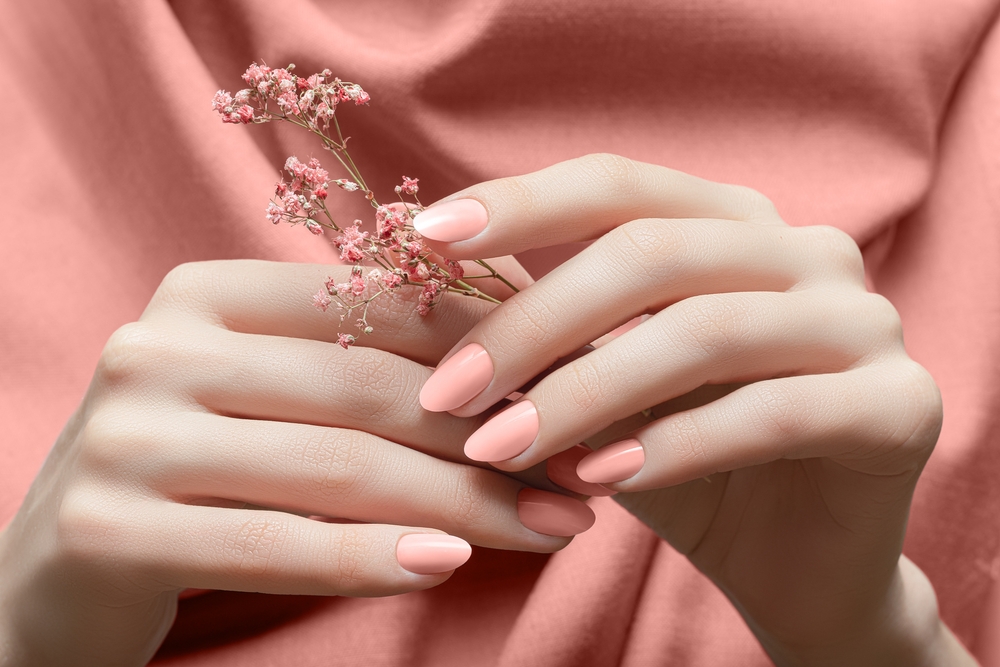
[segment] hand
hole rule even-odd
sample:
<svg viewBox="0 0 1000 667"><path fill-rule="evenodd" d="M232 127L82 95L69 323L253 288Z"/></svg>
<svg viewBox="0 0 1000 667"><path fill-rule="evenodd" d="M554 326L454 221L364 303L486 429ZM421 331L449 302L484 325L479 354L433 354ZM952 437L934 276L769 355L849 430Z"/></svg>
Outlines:
<svg viewBox="0 0 1000 667"><path fill-rule="evenodd" d="M547 552L566 546L572 533L587 528L594 515L579 500L532 489L526 502L521 481L468 463L461 446L479 422L423 412L416 392L447 348L492 306L463 296L443 300L433 318L420 318L405 297L379 299L368 314L377 331L351 350L336 347L337 317L313 310L309 297L329 274L343 281L350 268L239 261L183 265L168 275L140 320L117 331L106 346L85 399L64 430L19 511L0 539L0 662L5 665L145 665L172 624L179 590L189 587L291 594L371 596L390 595L439 585L469 556L468 542L491 547ZM308 519L311 514L366 523L330 523Z"/></svg>
<svg viewBox="0 0 1000 667"><path fill-rule="evenodd" d="M510 472L573 454L570 448L619 422L634 431L583 459L577 468L581 480L619 492L615 498L686 556L731 598L763 645L779 664L922 664L957 644L939 620L931 584L900 554L913 488L938 436L942 415L939 393L931 376L905 354L899 315L885 298L866 291L861 254L849 235L829 227L788 227L765 197L747 188L715 183L608 154L564 162L536 173L481 184L460 192L418 216L414 223L446 256L462 258L518 252L559 243L595 240L585 250L487 315L461 340L421 391L423 407L462 416L478 415L556 360L643 314L649 319L548 375L473 435L465 446L469 456Z"/></svg>

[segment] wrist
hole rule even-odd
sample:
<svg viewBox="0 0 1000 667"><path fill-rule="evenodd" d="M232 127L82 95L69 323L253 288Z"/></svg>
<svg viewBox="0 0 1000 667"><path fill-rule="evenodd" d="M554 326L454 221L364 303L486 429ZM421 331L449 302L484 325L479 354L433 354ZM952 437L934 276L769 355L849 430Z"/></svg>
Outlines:
<svg viewBox="0 0 1000 667"><path fill-rule="evenodd" d="M922 571L905 556L901 556L892 580L882 600L863 618L859 618L851 632L830 638L829 642L804 646L788 642L778 642L759 634L762 644L778 667L823 667L849 664L855 667L876 667L886 665L909 665L915 667L931 667L944 664L960 667L978 665L975 660L941 620L933 587Z"/></svg>

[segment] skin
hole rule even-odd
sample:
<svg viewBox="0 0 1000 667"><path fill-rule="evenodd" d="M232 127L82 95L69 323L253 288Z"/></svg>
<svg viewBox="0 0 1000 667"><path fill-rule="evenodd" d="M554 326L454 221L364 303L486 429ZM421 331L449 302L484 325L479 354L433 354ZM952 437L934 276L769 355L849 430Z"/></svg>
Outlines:
<svg viewBox="0 0 1000 667"><path fill-rule="evenodd" d="M505 471L524 470L584 440L601 445L628 434L641 442L646 460L637 475L610 485L618 501L670 543L721 588L778 665L970 665L976 663L940 620L931 583L901 552L913 489L938 437L942 419L941 397L931 375L906 355L899 316L887 299L866 290L861 253L851 238L833 227L788 227L767 197L747 188L716 183L613 155L590 155L523 176L479 184L447 199L476 198L488 210L489 226L472 239L435 246L446 257L496 256L559 243L594 240L588 248L491 312L454 346L452 353L475 341L487 349L496 371L491 385L451 414L474 417L561 357L643 313L652 317L548 375L524 395L538 409L539 435L524 453L493 465ZM633 414L651 408L650 418Z"/></svg>
<svg viewBox="0 0 1000 667"><path fill-rule="evenodd" d="M475 240L434 246L451 257L490 257L567 241L598 239L588 250L531 287L523 274L516 278L524 290L495 309L471 298L446 299L430 318L419 319L405 300L381 301L369 318L377 332L347 353L331 344L337 331L308 305L308 297L334 268L254 262L187 264L169 275L140 320L115 333L104 352L91 386L0 542L0 665L142 665L150 658L172 622L179 590L188 587L312 594L387 595L436 586L449 576L408 574L394 561L394 545L402 533L440 530L491 547L552 552L569 540L533 534L518 523L514 498L527 481L545 488L537 463L587 437L596 445L630 432L642 441L648 461L637 476L615 485L616 499L687 556L726 593L778 665L975 664L938 618L933 588L900 551L912 489L941 427L940 399L933 381L903 350L898 318L887 301L864 290L858 248L835 229L787 228L764 197L747 189L710 183L664 169L603 155L567 162L535 174L486 183L453 196L478 198L490 213L490 227ZM464 459L461 446L502 398L583 345L644 311L654 318L544 377L526 393L538 408L542 433L528 452L496 467L520 475L520 481ZM486 346L498 371L490 388L451 415L423 412L417 391L443 356L473 340ZM323 524L302 517L314 513L373 524ZM504 276L517 275L516 265L502 259Z"/></svg>
<svg viewBox="0 0 1000 667"><path fill-rule="evenodd" d="M525 483L464 459L461 446L479 421L421 411L416 393L446 349L490 308L484 301L456 297L434 319L420 318L405 299L379 299L369 318L379 333L362 339L371 346L344 350L332 343L338 333L333 319L314 310L307 297L330 275L343 282L350 268L239 261L183 265L168 275L138 322L121 327L106 344L88 392L58 440L18 512L0 538L0 666L146 665L172 624L180 591L188 587L288 594L383 596L428 588L446 581L451 572L424 576L405 571L395 560L396 541L404 534L446 532L487 547L545 552L561 549L570 539L536 534L519 523L516 496ZM310 514L353 520L364 524L319 522Z"/></svg>

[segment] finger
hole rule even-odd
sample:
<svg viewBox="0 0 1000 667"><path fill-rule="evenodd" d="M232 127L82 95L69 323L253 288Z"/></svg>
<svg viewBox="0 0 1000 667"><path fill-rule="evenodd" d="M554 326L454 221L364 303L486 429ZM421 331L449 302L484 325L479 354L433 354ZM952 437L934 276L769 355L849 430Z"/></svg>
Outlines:
<svg viewBox="0 0 1000 667"><path fill-rule="evenodd" d="M936 439L940 421L931 417L939 413L940 396L929 374L916 363L899 363L870 365L843 373L782 378L750 384L702 407L670 415L636 432L634 438L605 446L579 463L578 474L588 482L606 484L615 491L630 492L671 486L720 472L738 469L782 459L794 460L827 457L844 468L882 477L918 474Z"/></svg>
<svg viewBox="0 0 1000 667"><path fill-rule="evenodd" d="M131 395L140 391L175 403L179 407L239 417L361 429L451 460L463 460L462 446L475 422L427 412L419 408L417 389L432 372L424 365L378 349L354 347L346 350L327 342L236 333L198 323L186 328L161 328L138 323L117 333L107 347L95 380L120 393ZM147 372L150 367L180 368L186 371L166 376Z"/></svg>
<svg viewBox="0 0 1000 667"><path fill-rule="evenodd" d="M839 372L868 357L895 352L901 345L871 347L871 330L844 324L850 316L865 321L865 306L882 302L878 297L850 300L830 290L828 299L815 290L789 293L763 292L699 296L681 301L655 315L637 327L544 378L518 402L492 418L467 440L464 452L472 459L490 461L502 469L516 470L534 464L585 439L624 417L684 394L700 386L766 379L779 376Z"/></svg>
<svg viewBox="0 0 1000 667"><path fill-rule="evenodd" d="M634 161L611 154L594 154L563 162L533 173L481 183L453 195L415 216L414 226L422 235L431 240L438 251L452 258L470 258L511 254L552 245L593 239L630 220L653 217L684 218L718 218L734 220L755 220L781 224L772 204L763 196L748 188L712 182L656 165Z"/></svg>
<svg viewBox="0 0 1000 667"><path fill-rule="evenodd" d="M122 571L139 569L151 580L162 582L164 589L193 588L304 595L386 596L439 585L472 554L466 542L432 530L404 526L324 523L278 511L243 510L201 506L181 506L159 501L152 501L128 507L137 520L109 522L104 537L115 543L114 556ZM427 544L428 537L414 538L409 535L434 535L437 539Z"/></svg>
<svg viewBox="0 0 1000 667"><path fill-rule="evenodd" d="M557 536L537 533L530 517L523 521L521 502L525 485L495 471L444 461L361 431L275 422L242 420L202 414L190 414L173 424L169 432L149 435L144 449L155 454L149 459L156 465L145 465L144 481L155 491L181 503L208 498L220 498L301 513L374 523L390 523L434 528L486 547L542 552L556 551L567 545L570 525ZM587 506L569 498L555 500L581 516L593 516Z"/></svg>
<svg viewBox="0 0 1000 667"><path fill-rule="evenodd" d="M694 295L741 291L781 291L802 289L817 282L848 283L856 291L864 291L860 254L848 235L826 228L791 229L782 227L766 227L721 220L682 221L670 220L636 220L606 235L577 256L484 317L454 346L457 351L476 344L483 351L452 378L446 363L420 395L425 409L450 410L461 416L477 414L563 356L642 313L652 312ZM822 252L825 261L817 261Z"/></svg>
<svg viewBox="0 0 1000 667"><path fill-rule="evenodd" d="M313 297L331 279L336 283L347 282L350 272L349 266L296 264L250 260L229 260L183 264L173 269L164 279L140 321L174 320L178 314L225 329L240 332L335 342L340 332L358 335L358 345L375 347L432 365L493 306L484 300L447 294L427 317L421 317L415 309L420 288L407 285L374 300L368 311L368 320L374 330L371 335L361 335L354 325L354 318L342 324L334 308L322 313L313 305ZM524 279L520 273L514 273L518 280Z"/></svg>

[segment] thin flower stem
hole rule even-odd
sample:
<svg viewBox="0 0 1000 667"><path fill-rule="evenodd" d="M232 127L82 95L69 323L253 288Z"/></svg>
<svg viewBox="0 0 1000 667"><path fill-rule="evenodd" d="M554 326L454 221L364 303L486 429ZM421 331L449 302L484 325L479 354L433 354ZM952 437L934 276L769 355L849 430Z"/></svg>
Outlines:
<svg viewBox="0 0 1000 667"><path fill-rule="evenodd" d="M254 63L243 77L252 88L236 94L241 106L249 100L252 107L234 106L234 97L225 91L219 91L213 101L213 108L229 123L260 123L283 120L304 129L320 138L323 148L333 154L351 181L337 178L337 185L352 192L360 189L376 212L376 235L360 231L361 220L346 228L338 224L325 199L330 185L328 172L311 159L307 167L293 156L286 161L286 170L294 175L289 193L282 174L273 202L268 205L267 216L272 221L304 224L311 233L320 234L327 229L340 234L332 242L352 265L350 289L342 294L328 282L325 289L336 301L342 325L348 316L360 317L356 322L363 333L372 332L366 318L373 301L403 284L421 288L418 312L424 316L436 305L439 295L450 291L500 305L500 300L481 291L466 281L490 278L498 280L515 292L517 288L484 260L475 260L487 273L459 278L452 272L459 270L455 262L437 256L409 222L425 208L416 193L418 180L404 176L402 185L395 188L406 216L385 209L377 200L348 149L349 137L345 137L336 114L337 99L327 100L328 110L320 118L314 92L306 100L297 93L302 81L292 75L290 88L286 83L295 65L288 65L287 70L276 70ZM341 101L352 100L357 104L366 103L371 97L356 84L335 79L324 88L322 95L338 95ZM319 292L314 300L318 309L325 311L331 301ZM337 342L346 348L355 342L356 336L341 334ZM381 286L365 299L366 285L377 284ZM322 84L330 73L325 69L319 76ZM389 273L390 277L379 277L379 269ZM295 89L293 97L299 100L299 106L289 97ZM363 273L370 268L371 282ZM312 89L313 83L303 86Z"/></svg>
<svg viewBox="0 0 1000 667"><path fill-rule="evenodd" d="M492 277L497 278L517 294L520 290L511 283L498 272L494 269L484 260L475 260L475 262L487 270L491 272Z"/></svg>
<svg viewBox="0 0 1000 667"><path fill-rule="evenodd" d="M359 184L367 191L370 191L353 161L346 147L346 142L342 134L338 119L334 113L333 117L334 125L336 129L338 137L341 143L342 149L345 155L350 162L357 176Z"/></svg>
<svg viewBox="0 0 1000 667"><path fill-rule="evenodd" d="M498 305L502 303L502 302L495 298L479 291L475 289L469 290L461 289L450 286L447 286L447 291L453 292L487 301Z"/></svg>

